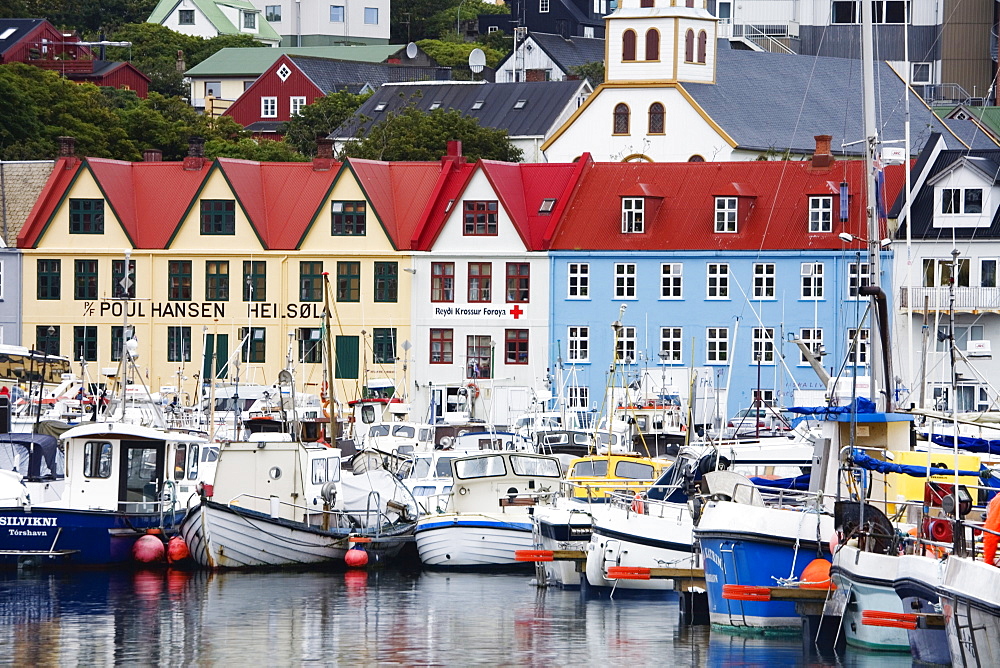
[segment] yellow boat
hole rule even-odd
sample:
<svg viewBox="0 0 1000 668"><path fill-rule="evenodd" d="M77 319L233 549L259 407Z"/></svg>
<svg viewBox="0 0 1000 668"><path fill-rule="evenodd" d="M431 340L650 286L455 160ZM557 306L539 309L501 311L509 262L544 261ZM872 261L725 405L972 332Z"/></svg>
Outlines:
<svg viewBox="0 0 1000 668"><path fill-rule="evenodd" d="M668 468L672 465L672 461L626 454L612 454L610 455L591 455L574 459L570 462L565 479L566 485L569 489L567 495L579 499L603 501L615 491L640 492L645 490Z"/></svg>

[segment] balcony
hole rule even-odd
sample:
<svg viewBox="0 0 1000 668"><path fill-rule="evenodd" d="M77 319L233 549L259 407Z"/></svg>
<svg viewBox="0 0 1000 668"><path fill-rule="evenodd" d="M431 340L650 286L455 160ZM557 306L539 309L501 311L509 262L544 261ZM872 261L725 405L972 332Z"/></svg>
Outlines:
<svg viewBox="0 0 1000 668"><path fill-rule="evenodd" d="M901 287L899 306L903 309L911 308L915 312L920 313L947 312L951 305L948 287ZM958 313L974 313L993 312L1000 313L1000 288L992 287L959 287L955 289L954 310Z"/></svg>

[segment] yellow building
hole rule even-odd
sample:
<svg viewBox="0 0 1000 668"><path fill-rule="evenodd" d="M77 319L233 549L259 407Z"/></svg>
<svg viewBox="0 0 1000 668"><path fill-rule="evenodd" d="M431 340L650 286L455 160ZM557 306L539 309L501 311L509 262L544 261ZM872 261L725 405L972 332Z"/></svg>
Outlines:
<svg viewBox="0 0 1000 668"><path fill-rule="evenodd" d="M329 279L335 398L345 401L359 397L361 384L379 377L402 383L401 345L410 339L410 241L438 181L449 174L448 163L333 162L326 151L312 163L261 163L228 159L204 160L196 144L184 162L129 162L62 156L17 241L23 252L23 342L85 363L92 383L117 372L125 330L135 333L139 372L152 391L178 386L183 397L190 398L203 378L264 384L274 383L281 368L294 367L298 385L318 393L323 379L322 331L325 275Z"/></svg>

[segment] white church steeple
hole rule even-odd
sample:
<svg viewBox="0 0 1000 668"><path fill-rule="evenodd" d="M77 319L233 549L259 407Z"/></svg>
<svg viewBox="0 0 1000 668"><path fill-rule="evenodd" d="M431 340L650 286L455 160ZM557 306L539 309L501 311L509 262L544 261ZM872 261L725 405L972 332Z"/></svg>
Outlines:
<svg viewBox="0 0 1000 668"><path fill-rule="evenodd" d="M605 82L676 82L680 81L710 83L715 81L717 19L708 12L705 0L621 0L618 9L606 18L606 65Z"/></svg>

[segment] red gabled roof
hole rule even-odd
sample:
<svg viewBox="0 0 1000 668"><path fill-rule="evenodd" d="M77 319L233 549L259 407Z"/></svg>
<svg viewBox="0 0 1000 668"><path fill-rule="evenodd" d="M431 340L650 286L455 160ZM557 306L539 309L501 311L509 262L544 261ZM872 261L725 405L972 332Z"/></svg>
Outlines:
<svg viewBox="0 0 1000 668"><path fill-rule="evenodd" d="M348 163L396 250L412 250L414 235L418 232L427 203L435 197L440 180L447 175L449 161L441 162L386 162L356 159L349 159Z"/></svg>
<svg viewBox="0 0 1000 668"><path fill-rule="evenodd" d="M340 164L334 162L329 170L315 170L312 162L286 163L269 163L223 158L218 158L217 163L244 209L264 248L270 250L292 250L296 249L338 171Z"/></svg>
<svg viewBox="0 0 1000 668"><path fill-rule="evenodd" d="M184 170L184 162L127 162L115 160L88 158L86 161L113 211L136 248L160 249L165 248L202 184L209 170L207 164L201 170Z"/></svg>
<svg viewBox="0 0 1000 668"><path fill-rule="evenodd" d="M813 168L811 162L756 161L713 163L592 163L586 169L570 205L554 231L549 249L558 250L681 250L842 249L843 242L836 235L844 231L867 238L865 215L865 164L861 161L839 161L824 169ZM849 222L839 223L839 206L835 196L832 233L808 234L808 194L830 193L830 183L849 182ZM644 233L621 233L621 196L635 196L636 184L646 184L663 197L652 216L644 219ZM714 233L715 196L732 194L750 196L748 216L740 218L738 234ZM894 201L903 184L902 166L891 166L886 169L886 202Z"/></svg>
<svg viewBox="0 0 1000 668"><path fill-rule="evenodd" d="M413 232L411 250L430 251L434 242L463 190L475 172L475 166L458 159L446 158L442 160L440 173L430 198L426 201L420 216L421 225Z"/></svg>
<svg viewBox="0 0 1000 668"><path fill-rule="evenodd" d="M42 191L32 208L17 238L17 247L22 248L34 248L58 205L62 200L67 189L81 169L82 164L78 159L62 157L57 160Z"/></svg>

